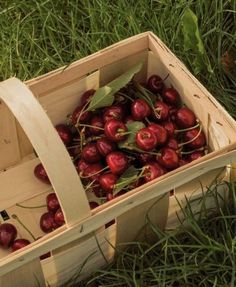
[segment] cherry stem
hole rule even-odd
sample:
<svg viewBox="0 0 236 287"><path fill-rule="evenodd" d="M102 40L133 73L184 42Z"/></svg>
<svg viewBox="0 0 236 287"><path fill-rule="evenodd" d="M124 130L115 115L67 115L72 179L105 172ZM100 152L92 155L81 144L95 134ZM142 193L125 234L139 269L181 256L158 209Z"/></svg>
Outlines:
<svg viewBox="0 0 236 287"><path fill-rule="evenodd" d="M101 130L103 130L105 129L97 126L96 126L85 124L78 124L78 126L87 127L93 128Z"/></svg>
<svg viewBox="0 0 236 287"><path fill-rule="evenodd" d="M42 208L46 207L46 205L34 206L27 206L16 203L16 206L22 208L29 209L33 209Z"/></svg>
<svg viewBox="0 0 236 287"><path fill-rule="evenodd" d="M85 191L87 191L91 188L94 187L93 184L94 182L95 184L96 180L91 181L88 185L85 186Z"/></svg>
<svg viewBox="0 0 236 287"><path fill-rule="evenodd" d="M117 93L123 96L133 102L135 100L124 93L120 92Z"/></svg>
<svg viewBox="0 0 236 287"><path fill-rule="evenodd" d="M80 176L82 179L85 178L89 178L94 175L98 174L110 168L107 166L106 167L102 169L95 173L93 173L87 176L80 175Z"/></svg>
<svg viewBox="0 0 236 287"><path fill-rule="evenodd" d="M148 124L152 124L151 123L147 117L145 117L145 121L146 120Z"/></svg>
<svg viewBox="0 0 236 287"><path fill-rule="evenodd" d="M131 150L136 151L141 153L145 153L154 155L158 156L156 155L162 155L160 153L152 152L143 150L133 146L132 147L127 145L123 145L122 147L124 148L133 151Z"/></svg>
<svg viewBox="0 0 236 287"><path fill-rule="evenodd" d="M18 217L16 214L13 214L12 217L13 219L17 220L20 225L30 234L34 241L36 241L36 239L34 235L32 233L23 223Z"/></svg>
<svg viewBox="0 0 236 287"><path fill-rule="evenodd" d="M180 144L179 143L179 147L183 147L181 146L188 144L192 142L198 138L202 130L202 125L199 125L200 129L199 127L199 132L198 133L195 137L188 141Z"/></svg>
<svg viewBox="0 0 236 287"><path fill-rule="evenodd" d="M186 155L191 154L196 151L204 151L205 149L205 147L201 147L201 148L190 151L186 152L181 152L180 150L180 153L185 155L186 153Z"/></svg>
<svg viewBox="0 0 236 287"><path fill-rule="evenodd" d="M169 72L166 77L165 75L165 77L162 81L162 82L166 81L166 80L169 76Z"/></svg>
<svg viewBox="0 0 236 287"><path fill-rule="evenodd" d="M185 132L196 128L200 126L200 125L199 121L196 125L189 128L184 129L176 130L173 132L176 133Z"/></svg>

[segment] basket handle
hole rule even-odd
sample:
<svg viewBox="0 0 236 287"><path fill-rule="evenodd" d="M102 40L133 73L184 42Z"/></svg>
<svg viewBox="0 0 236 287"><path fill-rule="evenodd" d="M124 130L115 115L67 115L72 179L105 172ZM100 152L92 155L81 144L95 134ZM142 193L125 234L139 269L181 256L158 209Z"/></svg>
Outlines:
<svg viewBox="0 0 236 287"><path fill-rule="evenodd" d="M53 187L57 195L64 212L67 225L71 225L91 215L88 200L79 177L73 164L59 136L42 107L27 86L17 78L11 78L0 83L0 100L4 101L19 122L32 144L47 173Z"/></svg>

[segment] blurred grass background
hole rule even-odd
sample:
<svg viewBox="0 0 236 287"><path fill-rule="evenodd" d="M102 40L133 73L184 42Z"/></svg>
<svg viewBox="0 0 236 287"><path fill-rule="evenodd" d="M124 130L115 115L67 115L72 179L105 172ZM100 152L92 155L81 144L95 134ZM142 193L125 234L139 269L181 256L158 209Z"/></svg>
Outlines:
<svg viewBox="0 0 236 287"><path fill-rule="evenodd" d="M116 1L104 0L62 0L58 1L48 0L33 0L29 1L7 0L0 0L0 81L14 75L23 80L32 78L74 61L120 40L144 31L151 30L163 41L167 44L170 48L188 67L225 107L236 118L236 59L235 54L236 48L236 0L218 0L214 1L206 0L120 0ZM186 31L191 31L192 25L188 23L188 18L183 24L183 15L189 8L195 13L204 55L201 54L198 43L191 42L186 39Z"/></svg>

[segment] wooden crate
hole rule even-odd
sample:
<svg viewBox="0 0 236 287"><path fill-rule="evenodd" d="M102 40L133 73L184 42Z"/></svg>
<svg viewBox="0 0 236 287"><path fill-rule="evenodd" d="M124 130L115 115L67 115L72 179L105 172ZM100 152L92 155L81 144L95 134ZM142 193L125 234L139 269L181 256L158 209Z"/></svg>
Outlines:
<svg viewBox="0 0 236 287"><path fill-rule="evenodd" d="M5 210L10 217L6 222L12 222L17 226L20 236L30 239L28 234L11 216L16 213L36 237L43 236L38 224L40 215L44 212L44 208L27 210L17 207L16 203L27 205L35 205L44 203L46 194L54 189L57 194L66 219L66 224L53 232L44 236L23 249L11 254L0 249L0 286L44 286L48 283L52 286L58 286L74 275L85 261L87 262L82 270L82 278L114 259L114 246L133 240L145 225L147 211L153 223L162 228L175 226L177 220L174 212L179 210L174 197L169 198L169 190L174 189L176 197L182 200L185 195L199 196L201 191L198 182L202 182L206 187L221 170L222 179L229 175L226 166L236 161L236 123L214 98L192 75L167 47L152 32L146 32L120 42L70 65L29 81L24 84L17 79L13 78L0 83L0 195L0 211ZM85 90L102 86L142 59L145 63L141 72L135 77L139 80L144 80L154 72L164 77L169 73L167 84L172 84L180 93L183 100L196 114L201 121L212 152L202 158L167 174L91 211L83 187L67 152L53 126L64 121L66 117L78 103L80 97ZM33 175L33 169L40 160L45 166L53 187L40 183ZM39 256L49 251L53 252L50 258L40 261ZM104 225L115 218L117 222L105 230Z"/></svg>

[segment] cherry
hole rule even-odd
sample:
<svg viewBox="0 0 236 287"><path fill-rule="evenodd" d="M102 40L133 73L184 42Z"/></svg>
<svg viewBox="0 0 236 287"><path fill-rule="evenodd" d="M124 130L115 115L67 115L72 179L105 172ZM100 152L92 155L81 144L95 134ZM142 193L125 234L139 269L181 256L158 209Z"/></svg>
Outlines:
<svg viewBox="0 0 236 287"><path fill-rule="evenodd" d="M99 163L93 163L95 164L91 164L84 170L83 175L83 176L92 181L94 181L92 180L98 181L99 176L103 169L103 166Z"/></svg>
<svg viewBox="0 0 236 287"><path fill-rule="evenodd" d="M147 85L148 89L154 93L160 93L162 90L164 86L164 83L161 77L157 75L154 75L150 76L147 82Z"/></svg>
<svg viewBox="0 0 236 287"><path fill-rule="evenodd" d="M179 162L179 166L183 166L189 163L190 161L187 159L180 159Z"/></svg>
<svg viewBox="0 0 236 287"><path fill-rule="evenodd" d="M179 146L178 147L178 143L176 139L172 137L172 138L169 139L166 145L166 147L170 148L174 150L178 150Z"/></svg>
<svg viewBox="0 0 236 287"><path fill-rule="evenodd" d="M206 140L205 135L202 130L201 132L199 129L200 128L194 128L196 129L189 130L184 133L183 138L184 142L192 141L188 143L187 146L193 149L197 149L202 147L206 144Z"/></svg>
<svg viewBox="0 0 236 287"><path fill-rule="evenodd" d="M79 106L77 107L76 107L72 114L71 119L71 123L74 125L76 125L79 119L80 124L81 123L85 123L89 121L92 115L92 112L90 111L86 111L83 106ZM81 110L84 109L83 111Z"/></svg>
<svg viewBox="0 0 236 287"><path fill-rule="evenodd" d="M146 117L150 116L151 112L151 108L150 107L146 101L142 99L137 99L133 101L131 107L131 111L133 119L138 121L142 120Z"/></svg>
<svg viewBox="0 0 236 287"><path fill-rule="evenodd" d="M178 109L176 113L175 114L174 119L175 117L175 123L179 126L177 127L184 128L188 128L193 127L196 123L196 117L192 110L186 107L181 107L183 108Z"/></svg>
<svg viewBox="0 0 236 287"><path fill-rule="evenodd" d="M42 260L43 260L47 258L51 257L51 252L48 252L44 254L39 257L41 261Z"/></svg>
<svg viewBox="0 0 236 287"><path fill-rule="evenodd" d="M145 151L149 151L155 148L157 144L157 139L153 131L148 128L143 128L139 130L136 135L136 142L139 148L140 148Z"/></svg>
<svg viewBox="0 0 236 287"><path fill-rule="evenodd" d="M204 151L194 151L194 152L188 155L187 158L189 161L197 160L198 159L204 156L204 154L205 156Z"/></svg>
<svg viewBox="0 0 236 287"><path fill-rule="evenodd" d="M161 176L166 173L166 170L162 166L155 162L150 162L143 167L144 170L143 175L145 182L147 182L151 181L156 178Z"/></svg>
<svg viewBox="0 0 236 287"><path fill-rule="evenodd" d="M34 175L41 181L47 184L50 184L50 181L46 172L46 171L43 166L41 162L40 164L37 165L34 170Z"/></svg>
<svg viewBox="0 0 236 287"><path fill-rule="evenodd" d="M63 212L61 208L59 208L54 215L54 219L55 223L59 226L62 226L65 222L64 216Z"/></svg>
<svg viewBox="0 0 236 287"><path fill-rule="evenodd" d="M177 90L173 88L166 88L165 90L164 88L162 95L163 101L174 106L178 106L180 103L180 96Z"/></svg>
<svg viewBox="0 0 236 287"><path fill-rule="evenodd" d="M58 228L58 226L55 221L54 218L54 214L51 212L47 212L43 214L42 213L40 220L40 228L46 233L47 233L51 232L57 228Z"/></svg>
<svg viewBox="0 0 236 287"><path fill-rule="evenodd" d="M88 90L82 94L80 102L82 106L83 106L88 103L93 95L94 95L95 91L94 89L89 89L91 90Z"/></svg>
<svg viewBox="0 0 236 287"><path fill-rule="evenodd" d="M164 121L168 119L169 113L169 109L168 105L163 102L158 100L157 102L156 100L155 106L154 104L155 110L154 118L159 121Z"/></svg>
<svg viewBox="0 0 236 287"><path fill-rule="evenodd" d="M153 123L149 125L148 128L149 129L155 134L157 141L157 146L161 146L165 144L167 140L167 136L168 136L166 129L162 126L158 124Z"/></svg>
<svg viewBox="0 0 236 287"><path fill-rule="evenodd" d="M100 205L96 202L93 201L89 202L90 208L90 209L94 209L98 207Z"/></svg>
<svg viewBox="0 0 236 287"><path fill-rule="evenodd" d="M125 140L126 136L124 133L127 132L127 128L123 122L113 119L109 120L105 123L105 125L104 129L106 137L112 141L117 142Z"/></svg>
<svg viewBox="0 0 236 287"><path fill-rule="evenodd" d="M83 173L83 171L89 166L89 162L88 164L84 159L80 159L77 163L77 166L76 166L78 173Z"/></svg>
<svg viewBox="0 0 236 287"><path fill-rule="evenodd" d="M106 156L106 161L112 173L116 175L120 175L121 174L127 169L128 165L128 159L126 155L122 152L116 151L114 152L112 152Z"/></svg>
<svg viewBox="0 0 236 287"><path fill-rule="evenodd" d="M56 125L55 127L61 139L65 145L69 145L72 141L72 133L69 127L63 124L58 124L60 125Z"/></svg>
<svg viewBox="0 0 236 287"><path fill-rule="evenodd" d="M171 121L165 121L167 122L163 122L162 125L167 131L167 133L169 137L173 137L175 133L175 131L177 128L175 123Z"/></svg>
<svg viewBox="0 0 236 287"><path fill-rule="evenodd" d="M94 193L96 197L101 198L105 198L106 196L106 191L102 189L100 187L98 188L93 189L93 193Z"/></svg>
<svg viewBox="0 0 236 287"><path fill-rule="evenodd" d="M22 248L23 248L31 243L29 240L25 239L16 239L13 243L11 247L12 248L12 252L16 251Z"/></svg>
<svg viewBox="0 0 236 287"><path fill-rule="evenodd" d="M111 106L107 108L106 109L104 114L103 117L104 122L106 122L113 119L121 121L124 117L125 114L124 109L121 105L113 105L115 106Z"/></svg>
<svg viewBox="0 0 236 287"><path fill-rule="evenodd" d="M97 148L99 152L102 156L105 156L111 152L115 150L116 150L116 144L108 139L106 138L102 138L98 139L96 143L97 147Z"/></svg>
<svg viewBox="0 0 236 287"><path fill-rule="evenodd" d="M154 160L155 158L155 156L151 154L147 153L140 153L139 155L138 153L138 157L137 155L139 162L143 165L144 165L149 162Z"/></svg>
<svg viewBox="0 0 236 287"><path fill-rule="evenodd" d="M160 164L168 170L172 170L178 167L179 165L179 159L178 155L175 150L174 150L170 148L164 148L160 150L161 154L162 155L158 155L157 158L158 163Z"/></svg>
<svg viewBox="0 0 236 287"><path fill-rule="evenodd" d="M101 160L101 156L97 148L97 147L96 143L88 143L82 150L81 157L89 163L95 163Z"/></svg>
<svg viewBox="0 0 236 287"><path fill-rule="evenodd" d="M107 192L112 192L115 184L118 179L118 176L112 173L105 173L107 174L100 175L99 179L99 183L102 189L106 191Z"/></svg>
<svg viewBox="0 0 236 287"><path fill-rule="evenodd" d="M54 212L58 211L57 210L60 206L56 193L51 193L47 195L46 199L46 203L48 211Z"/></svg>
<svg viewBox="0 0 236 287"><path fill-rule="evenodd" d="M96 115L91 118L90 125L93 126L89 128L92 135L98 135L103 133L103 130L99 129L99 128L103 128L104 127L103 118L100 116L99 116ZM97 128L95 127L99 127Z"/></svg>
<svg viewBox="0 0 236 287"><path fill-rule="evenodd" d="M4 223L0 225L0 246L6 249L10 247L13 243L16 238L17 234L17 230L16 230L15 226L9 223Z"/></svg>

